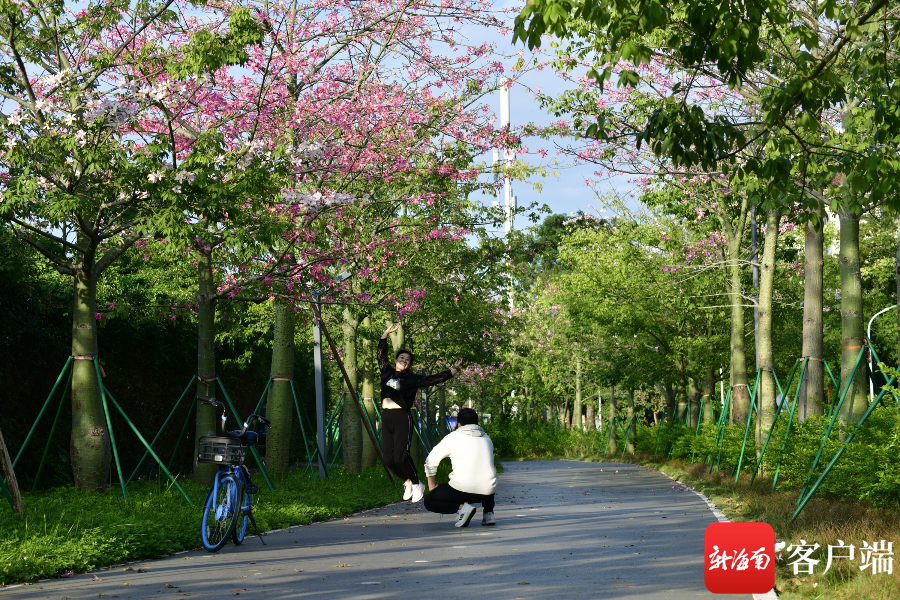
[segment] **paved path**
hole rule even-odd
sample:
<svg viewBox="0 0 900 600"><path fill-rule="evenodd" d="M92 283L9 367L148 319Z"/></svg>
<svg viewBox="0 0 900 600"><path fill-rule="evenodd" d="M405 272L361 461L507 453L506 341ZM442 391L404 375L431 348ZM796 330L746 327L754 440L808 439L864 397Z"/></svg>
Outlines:
<svg viewBox="0 0 900 600"><path fill-rule="evenodd" d="M266 536L266 547L250 536L240 548L229 545L217 554L197 551L131 565L132 572L121 566L96 573L103 581L92 581L92 573L0 591L0 600L81 598L224 598L238 595L259 598L313 598L356 599L409 598L470 599L605 598L674 600L715 597L703 586L703 536L705 527L716 520L705 503L695 494L673 488L673 481L655 471L634 465L559 461L507 463L498 488L497 527L481 527L479 511L469 528L455 529L453 515L444 517L424 511L421 506L404 503L334 521L298 527Z"/></svg>

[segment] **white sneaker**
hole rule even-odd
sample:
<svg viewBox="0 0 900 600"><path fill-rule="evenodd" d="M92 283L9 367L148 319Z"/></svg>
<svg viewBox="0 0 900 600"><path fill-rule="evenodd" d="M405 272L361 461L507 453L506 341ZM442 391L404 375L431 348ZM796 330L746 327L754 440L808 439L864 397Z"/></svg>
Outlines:
<svg viewBox="0 0 900 600"><path fill-rule="evenodd" d="M491 526L496 525L496 521L495 521L493 512L484 512L483 515L482 526Z"/></svg>
<svg viewBox="0 0 900 600"><path fill-rule="evenodd" d="M421 483L417 484L412 484L411 501L413 503L418 503L423 499L425 491L425 486Z"/></svg>
<svg viewBox="0 0 900 600"><path fill-rule="evenodd" d="M454 526L458 528L468 526L477 509L473 506L465 502L457 514L457 520Z"/></svg>
<svg viewBox="0 0 900 600"><path fill-rule="evenodd" d="M412 497L413 491L413 484L409 481L404 481L404 490L403 499L404 501L408 500Z"/></svg>

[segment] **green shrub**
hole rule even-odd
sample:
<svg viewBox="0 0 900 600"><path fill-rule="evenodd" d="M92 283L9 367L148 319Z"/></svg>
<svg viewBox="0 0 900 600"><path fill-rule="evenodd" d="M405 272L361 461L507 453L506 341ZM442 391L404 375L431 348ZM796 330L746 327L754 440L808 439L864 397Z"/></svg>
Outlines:
<svg viewBox="0 0 900 600"><path fill-rule="evenodd" d="M847 499L865 499L877 507L900 503L900 421L896 407L881 403L873 412L865 424L858 429L853 439L818 490ZM772 475L778 468L778 484L780 488L801 488L806 482L830 419L824 416L813 416L803 423L794 422L783 451L781 447L787 424L787 415L780 415L764 460L767 471ZM816 481L843 444L843 440L854 430L853 426L841 426L839 419L822 448L818 464L811 476L811 484Z"/></svg>
<svg viewBox="0 0 900 600"><path fill-rule="evenodd" d="M496 455L505 458L538 458L556 456L579 458L589 456L603 455L607 440L606 431L589 431L567 430L550 423L542 421L522 421L507 419L497 421L485 427L493 442ZM621 431L616 431L618 453L620 453L624 438Z"/></svg>

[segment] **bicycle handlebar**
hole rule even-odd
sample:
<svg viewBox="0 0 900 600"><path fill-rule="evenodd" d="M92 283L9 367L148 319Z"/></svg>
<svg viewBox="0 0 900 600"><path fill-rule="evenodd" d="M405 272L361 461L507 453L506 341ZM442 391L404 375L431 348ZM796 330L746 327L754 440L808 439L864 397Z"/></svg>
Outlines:
<svg viewBox="0 0 900 600"><path fill-rule="evenodd" d="M255 413L248 416L239 434L242 435L247 431L251 422L255 419L264 426L269 428L273 428L270 420ZM224 431L224 424L227 418L224 413L225 411L225 405L213 397L201 396L197 396L201 403L207 404L222 409L221 422L222 420L222 428Z"/></svg>
<svg viewBox="0 0 900 600"><path fill-rule="evenodd" d="M243 423L243 427L241 430L241 435L245 433L253 419L255 419L260 423L266 427L272 428L271 421L255 413L248 416L247 420Z"/></svg>

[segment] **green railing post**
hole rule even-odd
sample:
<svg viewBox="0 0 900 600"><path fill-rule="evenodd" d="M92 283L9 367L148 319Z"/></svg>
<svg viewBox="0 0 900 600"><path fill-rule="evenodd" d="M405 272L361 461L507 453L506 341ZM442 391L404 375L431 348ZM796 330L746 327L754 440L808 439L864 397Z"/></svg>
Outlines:
<svg viewBox="0 0 900 600"><path fill-rule="evenodd" d="M764 444L754 468L748 485L752 485L754 481L768 446L772 434L777 424L778 418L787 399L784 392L779 385L779 389L782 400L777 406L770 429L766 437ZM785 389L789 390L800 359L796 360ZM800 381L802 381L806 368L808 357L803 362L803 366L801 370ZM801 386L798 383L798 395ZM790 414L793 415L793 409Z"/></svg>
<svg viewBox="0 0 900 600"><path fill-rule="evenodd" d="M115 440L106 398L106 390L102 380L98 359L95 355L93 359L95 366L95 370L97 379L101 394L101 398L109 433L111 445L123 497L127 500L128 498L126 489L127 485L124 477L122 471Z"/></svg>
<svg viewBox="0 0 900 600"><path fill-rule="evenodd" d="M332 422L333 422L338 411L343 405L343 400L346 392L342 392L340 396L339 400L334 409L326 424L326 431L330 430L332 426Z"/></svg>
<svg viewBox="0 0 900 600"><path fill-rule="evenodd" d="M414 427L417 436L421 443L426 454L432 450L429 445L422 436L418 426L418 422L421 418L421 412L417 408L415 409L417 417L414 423Z"/></svg>
<svg viewBox="0 0 900 600"><path fill-rule="evenodd" d="M808 364L810 358L806 357L804 361L803 371L801 374L789 414L785 434L782 443L778 460L776 466L775 475L774 473L772 488L774 490L776 486L780 471L780 466L782 461L783 455L792 425L795 412L798 405L800 392L802 387L802 382L805 375L805 370Z"/></svg>
<svg viewBox="0 0 900 600"><path fill-rule="evenodd" d="M820 459L823 449L827 442L839 414L847 393L851 387L855 373L865 353L865 348L862 348L851 373L849 374L847 383L836 406L835 405L829 423L824 432L816 456L810 468L807 479L802 489L797 502L799 503L808 488Z"/></svg>
<svg viewBox="0 0 900 600"><path fill-rule="evenodd" d="M63 390L58 409L55 416L45 447L38 470L31 489L31 494L34 494L45 463L60 415L65 402L66 391L69 387L72 377L72 371L70 370L66 385Z"/></svg>
<svg viewBox="0 0 900 600"><path fill-rule="evenodd" d="M268 380L256 407L253 411L253 414L258 414L265 400L268 389L269 389L274 378L270 377Z"/></svg>
<svg viewBox="0 0 900 600"><path fill-rule="evenodd" d="M275 487L265 466L255 446L251 446L249 449L270 491L274 491ZM243 423L243 421L239 416L220 378L216 377L216 379L222 392L228 406L232 413L233 417L239 423Z"/></svg>
<svg viewBox="0 0 900 600"><path fill-rule="evenodd" d="M161 427L149 445L154 446L182 401L187 394L191 386L196 379L196 375L192 375L190 380L183 392ZM145 451L144 455L143 455L126 483L126 487L131 482L142 465L149 453Z"/></svg>
<svg viewBox="0 0 900 600"><path fill-rule="evenodd" d="M715 465L716 473L719 472L721 457L725 439L727 432L727 416L730 409L733 387L732 386L726 399L726 406L722 416L724 417L723 424L721 431L721 436L717 443L718 457Z"/></svg>
<svg viewBox="0 0 900 600"><path fill-rule="evenodd" d="M730 388L726 396L722 409L716 423L716 434L714 438L714 447L718 449L720 436L722 437L730 406L731 390ZM708 471L708 475L712 473L713 464L711 452L707 452L704 461L709 463L710 467Z"/></svg>
<svg viewBox="0 0 900 600"><path fill-rule="evenodd" d="M176 479L166 467L153 450L119 404L115 400L113 396L107 392L106 393L113 404L138 438L158 464L181 493L189 505L193 506L193 503L178 483Z"/></svg>
<svg viewBox="0 0 900 600"><path fill-rule="evenodd" d="M196 404L197 396L195 393L187 414L184 424L175 444L167 469L171 470L180 445L185 436L188 425L191 421L191 417Z"/></svg>
<svg viewBox="0 0 900 600"><path fill-rule="evenodd" d="M613 428L613 424L607 421L607 433L605 446L604 451L603 459L605 462L609 449L610 436ZM599 450L598 453L599 455Z"/></svg>
<svg viewBox="0 0 900 600"><path fill-rule="evenodd" d="M339 426L342 416L344 408L343 397L343 393L336 409L337 413L331 416L335 420L334 424L330 419L326 429L327 438L326 443L326 455L332 455L335 457L330 460L329 465L333 464L336 459L336 454L332 454L335 446L341 443L341 430Z"/></svg>
<svg viewBox="0 0 900 600"><path fill-rule="evenodd" d="M668 443L671 431L672 425L675 420L677 416L677 403L673 410L672 418L668 419L668 426L666 432L666 437L663 446L663 453L668 459Z"/></svg>
<svg viewBox="0 0 900 600"><path fill-rule="evenodd" d="M882 390L844 442L818 479L804 498L802 495L798 506L789 521L792 522L800 513L839 459L855 435L855 434L866 421L874 410L882 400L887 390L883 389ZM891 377L887 382L885 387L889 387L896 381L896 377ZM852 379L852 375L849 379Z"/></svg>
<svg viewBox="0 0 900 600"><path fill-rule="evenodd" d="M828 409L826 414L829 419L831 416L840 393L841 383L840 379L836 379L833 374L826 360L823 357L823 363L834 385L835 389L832 399L831 403L828 405Z"/></svg>
<svg viewBox="0 0 900 600"><path fill-rule="evenodd" d="M39 423L57 388L62 379L74 359L70 356L67 360L51 390L35 421L12 462L13 469L15 468ZM64 400L65 394L62 395Z"/></svg>
<svg viewBox="0 0 900 600"><path fill-rule="evenodd" d="M368 424L372 431L380 449L383 449L383 446L380 433L376 428L367 410L365 410L365 406L364 402L358 392L358 401L364 409L363 413Z"/></svg>
<svg viewBox="0 0 900 600"><path fill-rule="evenodd" d="M695 438L699 436L701 430L701 426L703 422L705 400L701 395L700 407L698 413L698 421L697 426L695 430ZM695 462L696 450L692 450L691 463L692 464Z"/></svg>
<svg viewBox="0 0 900 600"><path fill-rule="evenodd" d="M880 365L882 362L870 340L865 338L870 351L873 357L873 372L870 373L872 382L874 387L876 383L874 379L874 366L876 365ZM900 397L896 396L898 394L891 392L898 404L898 408L900 408ZM880 368L878 372L881 372Z"/></svg>
<svg viewBox="0 0 900 600"><path fill-rule="evenodd" d="M342 447L343 440L340 440L337 445L337 448L331 461L329 464L329 469L332 467L340 454L340 449L341 451Z"/></svg>
<svg viewBox="0 0 900 600"><path fill-rule="evenodd" d="M840 388L838 380L834 376L828 364L826 359L823 358L822 360L824 367L825 365L826 370L834 385L835 389Z"/></svg>
<svg viewBox="0 0 900 600"><path fill-rule="evenodd" d="M291 379L291 389L294 403L301 429L301 434L303 438L304 448L307 458L307 468L312 472L314 480L316 479L315 469L312 468L313 458L314 455L318 454L318 446L316 445L313 455L309 451L308 439L306 435L306 430L300 407L295 388L293 379ZM305 474L306 469L304 469Z"/></svg>
<svg viewBox="0 0 900 600"><path fill-rule="evenodd" d="M752 421L754 410L756 410L758 419L757 399L759 391L762 370L758 370L753 390L751 394L751 404L748 412L744 435L741 450L739 457L738 463L735 470L735 485L738 481L746 446L750 425Z"/></svg>

